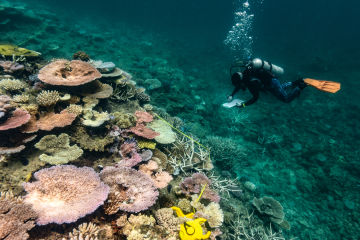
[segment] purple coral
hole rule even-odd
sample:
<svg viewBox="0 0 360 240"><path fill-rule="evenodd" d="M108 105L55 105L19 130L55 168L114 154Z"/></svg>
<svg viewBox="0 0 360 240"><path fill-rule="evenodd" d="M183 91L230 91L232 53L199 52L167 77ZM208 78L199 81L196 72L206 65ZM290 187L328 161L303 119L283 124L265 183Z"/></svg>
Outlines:
<svg viewBox="0 0 360 240"><path fill-rule="evenodd" d="M38 171L34 175L37 181L30 183L24 183L24 188L27 193L23 202L30 204L40 217L36 220L38 225L44 225L50 223L55 223L59 224L75 222L80 218L95 211L98 207L102 205L107 198L109 191L109 186L105 185L100 179L98 175L92 168L86 167L78 168L71 165L60 165Z"/></svg>
<svg viewBox="0 0 360 240"><path fill-rule="evenodd" d="M128 212L139 212L147 209L153 205L156 201L159 194L151 178L145 174L141 172L131 168L123 167L105 167L100 174L101 180L108 184L111 188L108 202L104 205L105 213L109 214L113 214L120 210Z"/></svg>
<svg viewBox="0 0 360 240"><path fill-rule="evenodd" d="M205 189L201 198L208 199L213 202L217 202L217 204L220 200L220 197L215 191L210 188L211 184L211 180L205 175L201 173L195 173L190 177L186 177L180 185L180 187L182 192L187 195L195 194L199 194L204 186L205 185L206 185Z"/></svg>

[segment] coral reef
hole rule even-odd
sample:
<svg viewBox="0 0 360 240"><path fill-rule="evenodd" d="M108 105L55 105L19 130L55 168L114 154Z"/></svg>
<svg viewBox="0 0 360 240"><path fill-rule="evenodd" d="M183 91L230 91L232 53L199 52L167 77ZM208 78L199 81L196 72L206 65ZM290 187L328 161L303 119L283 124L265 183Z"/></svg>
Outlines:
<svg viewBox="0 0 360 240"><path fill-rule="evenodd" d="M43 152L39 157L40 160L48 163L52 165L65 164L69 162L73 161L79 158L83 154L83 150L76 145L70 146L70 140L69 135L63 133L58 136L54 135L48 135L43 137L39 142L34 146Z"/></svg>
<svg viewBox="0 0 360 240"><path fill-rule="evenodd" d="M108 200L104 207L107 214L114 214L120 210L128 212L132 212L136 213L147 209L152 206L155 202L159 194L153 182L150 177L145 174L134 169L129 168L125 168L105 167L100 174L102 181L109 185L111 189Z"/></svg>
<svg viewBox="0 0 360 240"><path fill-rule="evenodd" d="M109 191L109 187L100 181L100 179L96 172L91 168L87 167L78 168L71 165L60 165L38 171L34 175L36 182L24 183L23 187L27 193L23 202L30 204L37 213L39 217L35 222L39 225L44 225L50 223L68 223L73 222L82 217L95 211L107 198Z"/></svg>

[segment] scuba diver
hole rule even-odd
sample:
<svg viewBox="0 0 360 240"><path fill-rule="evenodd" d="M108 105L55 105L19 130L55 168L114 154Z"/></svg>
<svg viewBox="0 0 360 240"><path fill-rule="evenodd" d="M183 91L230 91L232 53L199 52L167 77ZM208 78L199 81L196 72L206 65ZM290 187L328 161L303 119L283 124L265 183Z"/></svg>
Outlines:
<svg viewBox="0 0 360 240"><path fill-rule="evenodd" d="M248 89L252 95L251 99L245 102L239 100L235 101L234 105L228 105L227 107L236 106L242 108L250 105L254 103L258 100L260 92L265 90L270 92L278 99L286 103L290 102L300 95L301 91L308 85L312 86L322 91L334 93L340 89L340 83L328 81L324 81L306 78L300 78L296 81L283 83L279 81L278 77L283 74L284 70L280 67L258 58L256 58L243 65L233 65L230 69L230 75L233 67L243 67L246 69L241 72L236 72L231 75L231 80L235 88L230 96L228 96L228 102L232 101L234 96L240 89L244 91Z"/></svg>

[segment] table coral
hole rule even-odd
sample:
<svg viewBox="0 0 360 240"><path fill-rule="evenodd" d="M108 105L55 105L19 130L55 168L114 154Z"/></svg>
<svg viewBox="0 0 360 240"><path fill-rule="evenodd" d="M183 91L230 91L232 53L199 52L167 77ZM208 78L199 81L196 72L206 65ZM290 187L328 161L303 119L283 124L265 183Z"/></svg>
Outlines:
<svg viewBox="0 0 360 240"><path fill-rule="evenodd" d="M77 86L85 84L95 80L96 79L101 78L100 72L90 64L86 62L78 60L74 60L70 61L66 60L56 60L43 67L39 72L38 77L41 81L51 85L70 86Z"/></svg>
<svg viewBox="0 0 360 240"><path fill-rule="evenodd" d="M30 115L27 111L20 109L15 109L15 111L13 111L11 117L9 118L4 122L0 124L0 131L3 131L11 129L17 128L27 123L30 119Z"/></svg>
<svg viewBox="0 0 360 240"><path fill-rule="evenodd" d="M70 142L69 135L63 133L58 136L54 135L48 135L43 137L39 142L35 144L35 147L39 149L44 152L44 153L39 156L40 160L48 163L54 165L61 164L65 164L69 162L73 161L79 158L83 154L83 150L76 145L70 146Z"/></svg>
<svg viewBox="0 0 360 240"><path fill-rule="evenodd" d="M40 170L34 174L36 181L29 183L24 183L23 187L27 193L23 202L30 204L34 210L38 213L39 217L36 222L39 225L44 225L50 223L56 223L58 224L74 222L78 219L93 212L105 202L109 192L109 187L102 182L97 174L92 168L86 167L78 168L71 165L60 165Z"/></svg>
<svg viewBox="0 0 360 240"><path fill-rule="evenodd" d="M134 169L128 168L105 167L100 174L102 180L111 187L108 201L104 207L107 214L114 214L120 210L128 212L139 212L147 209L153 205L156 201L159 194L153 182L150 177L143 173Z"/></svg>

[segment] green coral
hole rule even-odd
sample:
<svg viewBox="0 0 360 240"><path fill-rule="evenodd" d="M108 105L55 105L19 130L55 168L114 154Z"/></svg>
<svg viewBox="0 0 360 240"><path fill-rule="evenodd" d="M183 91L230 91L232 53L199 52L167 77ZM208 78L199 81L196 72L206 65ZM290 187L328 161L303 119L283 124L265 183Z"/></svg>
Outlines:
<svg viewBox="0 0 360 240"><path fill-rule="evenodd" d="M81 148L92 151L97 151L104 152L106 146L114 142L114 138L110 136L107 135L103 137L104 136L97 136L88 134L86 130L83 126L79 126L75 127L73 135L70 138L81 146Z"/></svg>
<svg viewBox="0 0 360 240"><path fill-rule="evenodd" d="M113 114L112 112L113 117L114 117L112 121L113 123L121 128L129 128L133 126L135 126L136 120L136 119L133 114L127 113L118 112L114 112Z"/></svg>
<svg viewBox="0 0 360 240"><path fill-rule="evenodd" d="M46 152L38 156L40 160L48 163L53 165L64 164L77 159L83 154L83 150L76 145L70 146L70 140L69 135L63 133L58 136L54 135L48 135L43 137L39 142L35 144L35 147L44 152Z"/></svg>
<svg viewBox="0 0 360 240"><path fill-rule="evenodd" d="M35 51L29 50L28 49L19 47L15 45L9 44L0 44L0 55L7 56L5 57L10 57L14 56L18 57L22 56L27 57L36 57L40 55L40 53Z"/></svg>

